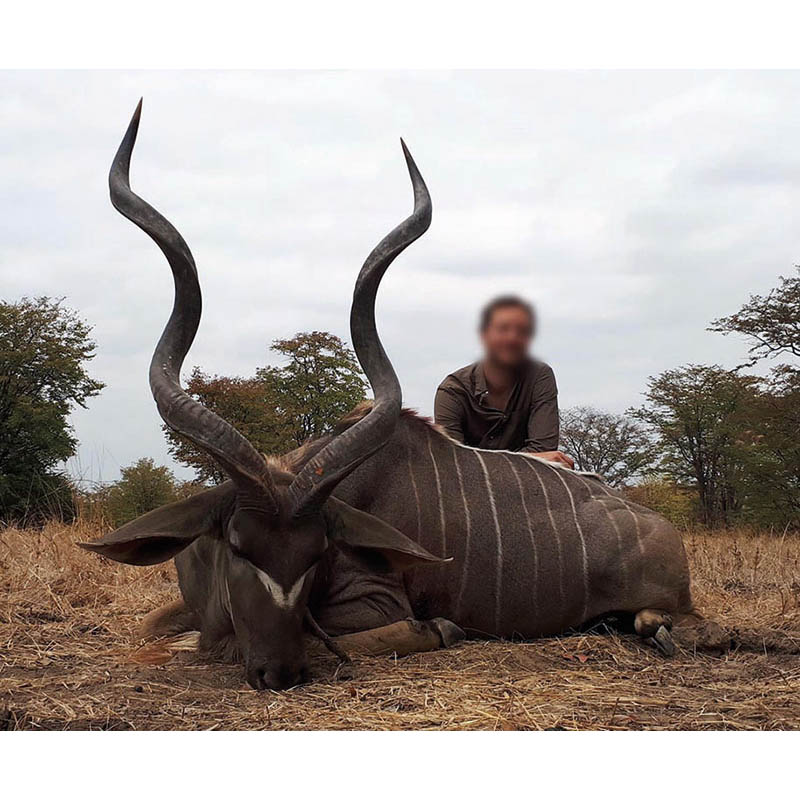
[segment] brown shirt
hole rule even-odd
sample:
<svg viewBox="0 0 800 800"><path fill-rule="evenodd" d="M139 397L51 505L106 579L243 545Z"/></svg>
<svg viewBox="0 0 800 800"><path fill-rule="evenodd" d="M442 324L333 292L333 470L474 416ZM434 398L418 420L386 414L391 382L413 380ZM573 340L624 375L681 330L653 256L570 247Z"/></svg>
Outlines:
<svg viewBox="0 0 800 800"><path fill-rule="evenodd" d="M485 449L540 452L558 450L559 422L556 382L552 368L543 362L529 360L510 396L505 411L486 406L488 392L481 361L464 367L449 375L439 386L436 394L434 410L436 423L443 427L451 437L464 444Z"/></svg>

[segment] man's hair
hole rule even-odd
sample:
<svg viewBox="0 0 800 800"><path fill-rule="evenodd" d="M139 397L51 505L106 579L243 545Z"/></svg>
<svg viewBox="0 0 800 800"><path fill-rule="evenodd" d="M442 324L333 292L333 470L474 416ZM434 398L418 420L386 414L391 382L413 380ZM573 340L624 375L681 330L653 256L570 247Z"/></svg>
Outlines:
<svg viewBox="0 0 800 800"><path fill-rule="evenodd" d="M531 333L534 333L536 328L536 314L533 305L519 296L510 294L496 297L489 301L482 309L480 316L479 330L483 332L487 329L495 312L500 309L507 308L520 308L529 316Z"/></svg>

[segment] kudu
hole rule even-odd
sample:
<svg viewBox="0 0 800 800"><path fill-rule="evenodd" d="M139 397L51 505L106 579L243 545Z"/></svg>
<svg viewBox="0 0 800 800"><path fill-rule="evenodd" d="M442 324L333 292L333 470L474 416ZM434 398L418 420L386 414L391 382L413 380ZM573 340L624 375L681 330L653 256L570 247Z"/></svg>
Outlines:
<svg viewBox="0 0 800 800"><path fill-rule="evenodd" d="M183 600L149 616L149 634L199 630L201 649L244 661L248 682L255 688L284 688L304 679L303 622L333 647L406 652L449 645L465 634L530 637L560 632L611 612L631 614L636 631L668 654L672 649L672 615L694 623L687 562L679 534L663 517L627 501L596 477L563 469L528 454L479 450L457 444L425 419L401 410L401 388L375 329L375 295L387 267L430 225L432 201L409 151L403 146L414 193L414 212L378 244L366 260L355 285L350 318L353 347L374 391L374 403L352 413L334 432L275 460L262 457L235 428L188 396L178 382L181 366L200 322L201 296L193 257L177 229L129 188L129 165L140 119L140 103L114 160L109 179L113 206L147 233L164 252L174 275L176 301L150 364L150 386L164 422L210 453L231 480L149 513L83 547L120 562L145 566L175 558Z"/></svg>

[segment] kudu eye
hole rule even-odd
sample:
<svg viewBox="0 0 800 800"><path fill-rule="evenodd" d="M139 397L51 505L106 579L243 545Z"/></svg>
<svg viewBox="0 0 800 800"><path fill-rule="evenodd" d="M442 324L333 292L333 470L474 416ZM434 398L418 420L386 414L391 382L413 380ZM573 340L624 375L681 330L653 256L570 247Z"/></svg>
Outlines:
<svg viewBox="0 0 800 800"><path fill-rule="evenodd" d="M242 559L246 559L244 552L234 545L230 543L229 547L232 554L238 558Z"/></svg>
<svg viewBox="0 0 800 800"><path fill-rule="evenodd" d="M228 540L229 547L233 554L241 558L246 558L242 548L242 541L240 536L236 530L233 529L229 531Z"/></svg>

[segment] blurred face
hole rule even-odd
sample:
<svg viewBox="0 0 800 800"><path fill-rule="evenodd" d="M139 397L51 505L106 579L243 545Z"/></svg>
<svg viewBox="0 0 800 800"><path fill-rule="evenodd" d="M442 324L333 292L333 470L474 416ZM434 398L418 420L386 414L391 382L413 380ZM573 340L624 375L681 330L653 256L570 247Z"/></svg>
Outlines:
<svg viewBox="0 0 800 800"><path fill-rule="evenodd" d="M532 337L531 320L525 308L511 305L497 308L493 312L487 326L482 332L481 336L486 358L493 363L504 368L515 368L521 365L526 358Z"/></svg>

